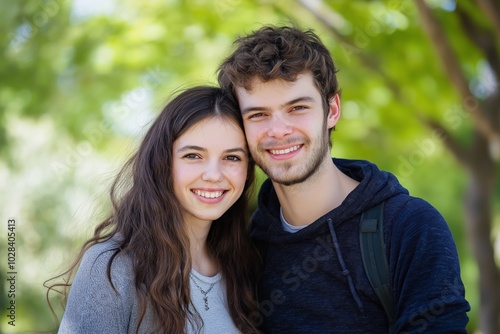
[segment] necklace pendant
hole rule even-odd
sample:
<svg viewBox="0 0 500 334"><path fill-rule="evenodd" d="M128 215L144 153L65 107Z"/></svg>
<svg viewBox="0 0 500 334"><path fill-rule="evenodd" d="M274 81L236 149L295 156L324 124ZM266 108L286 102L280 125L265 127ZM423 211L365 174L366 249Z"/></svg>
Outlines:
<svg viewBox="0 0 500 334"><path fill-rule="evenodd" d="M207 311L209 310L208 301L208 294L212 289L215 286L216 282L210 284L209 288L205 291L200 287L196 281L195 277L192 275L191 274L191 279L194 284L199 290L203 296L204 305L205 311Z"/></svg>

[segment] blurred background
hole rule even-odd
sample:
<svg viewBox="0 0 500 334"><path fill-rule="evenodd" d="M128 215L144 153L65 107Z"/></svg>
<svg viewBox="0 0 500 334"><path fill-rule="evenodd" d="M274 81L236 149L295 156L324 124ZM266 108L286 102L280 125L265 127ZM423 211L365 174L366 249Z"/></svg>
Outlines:
<svg viewBox="0 0 500 334"><path fill-rule="evenodd" d="M275 0L152 0L145 2L126 0L76 0L14 1L0 0L0 153L1 273L1 333L54 332L56 325L46 301L43 282L63 271L76 255L83 241L89 237L109 207L109 187L118 170L137 146L149 124L175 90L199 84L216 84L216 69L221 60L231 52L233 39L267 24L286 24L292 20L304 28L313 28L329 48L339 69L338 76L342 90L342 117L333 136L332 156L369 160L394 173L413 195L426 199L444 215L457 243L467 298L472 307L468 329L469 333L500 333L500 179L500 109L498 85L500 70L500 12L498 2L493 0L399 0L378 1L348 0ZM8 279L8 232L15 233L15 298L8 297L12 286ZM9 325L9 304L13 298L16 304L15 326ZM15 222L15 229L9 230L8 221Z"/></svg>

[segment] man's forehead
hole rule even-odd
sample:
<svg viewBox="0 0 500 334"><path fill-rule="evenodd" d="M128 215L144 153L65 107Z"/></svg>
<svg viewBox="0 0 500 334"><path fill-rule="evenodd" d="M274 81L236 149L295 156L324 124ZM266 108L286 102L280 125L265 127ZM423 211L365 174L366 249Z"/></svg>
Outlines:
<svg viewBox="0 0 500 334"><path fill-rule="evenodd" d="M263 87L268 88L272 86L278 88L285 88L287 89L292 88L299 78L297 77L294 81L289 81L281 78L275 79L266 80L260 77L255 77L250 80L244 85L235 87L237 93L245 92L247 94L251 94L257 91Z"/></svg>
<svg viewBox="0 0 500 334"><path fill-rule="evenodd" d="M259 76L255 76L243 84L239 86L235 86L235 91L238 97L251 95L258 91L261 93L266 91L269 89L285 91L296 89L297 90L301 90L305 89L309 86L315 89L314 81L311 73L301 73L296 76L294 80L286 80L282 78L267 80Z"/></svg>

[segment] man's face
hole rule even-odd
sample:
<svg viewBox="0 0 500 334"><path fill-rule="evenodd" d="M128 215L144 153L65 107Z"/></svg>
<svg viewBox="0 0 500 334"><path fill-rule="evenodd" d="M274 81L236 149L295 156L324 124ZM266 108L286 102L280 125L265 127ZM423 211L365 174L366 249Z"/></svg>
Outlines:
<svg viewBox="0 0 500 334"><path fill-rule="evenodd" d="M314 84L312 74L308 72L298 76L296 81L292 82L277 80L264 82L258 78L253 79L250 92L239 86L236 91L243 118L249 149L256 163L274 182L285 185L291 185L303 182L318 171L319 167L326 161L330 161L328 129L332 128L337 122L340 114L339 100L337 95L330 100L329 114L325 117L320 93Z"/></svg>

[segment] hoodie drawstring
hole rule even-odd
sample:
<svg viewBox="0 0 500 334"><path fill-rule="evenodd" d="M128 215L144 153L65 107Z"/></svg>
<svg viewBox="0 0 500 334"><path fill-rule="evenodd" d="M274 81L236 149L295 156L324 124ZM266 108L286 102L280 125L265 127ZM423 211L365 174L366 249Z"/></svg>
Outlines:
<svg viewBox="0 0 500 334"><path fill-rule="evenodd" d="M330 218L327 220L331 237L342 271L342 273L347 279L350 291L352 296L361 312L364 313L364 307L362 302L354 286L351 274L347 268L343 259L338 241L334 227L333 221Z"/></svg>

